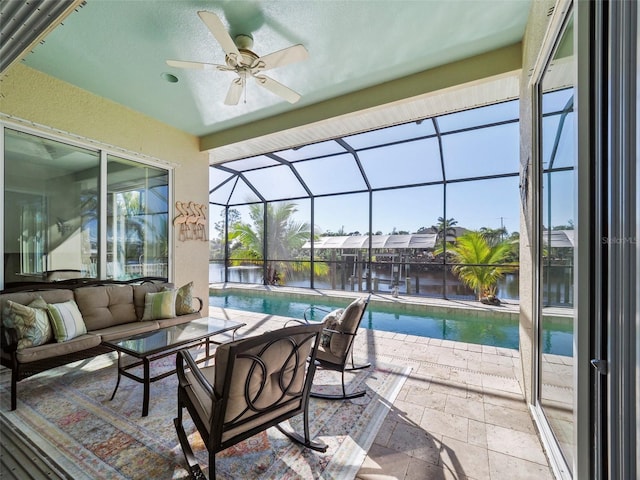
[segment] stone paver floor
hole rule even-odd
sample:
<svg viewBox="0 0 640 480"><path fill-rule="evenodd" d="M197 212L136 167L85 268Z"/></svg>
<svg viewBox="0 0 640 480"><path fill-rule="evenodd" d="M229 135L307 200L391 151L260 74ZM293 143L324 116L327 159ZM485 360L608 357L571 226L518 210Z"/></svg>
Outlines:
<svg viewBox="0 0 640 480"><path fill-rule="evenodd" d="M356 477L361 480L450 480L553 480L552 474L526 405L518 379L520 367L517 350L362 329L358 334L355 350L356 359L411 366L412 370L390 411ZM244 321L248 325L241 330L242 337L281 327L287 318L211 307L210 315Z"/></svg>

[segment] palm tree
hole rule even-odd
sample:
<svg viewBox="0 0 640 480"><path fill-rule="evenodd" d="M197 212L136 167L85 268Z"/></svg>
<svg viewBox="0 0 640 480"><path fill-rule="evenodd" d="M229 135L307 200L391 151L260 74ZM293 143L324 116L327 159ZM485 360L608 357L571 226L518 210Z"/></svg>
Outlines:
<svg viewBox="0 0 640 480"><path fill-rule="evenodd" d="M489 244L494 245L499 243L503 241L507 234L507 230L505 227L495 228L485 227L481 227L479 231L487 241Z"/></svg>
<svg viewBox="0 0 640 480"><path fill-rule="evenodd" d="M436 239L436 245L443 245L445 241L449 241L448 240L451 235L455 239L456 235L456 231L455 226L458 222L454 218L446 219L443 217L437 217L438 224L431 227L435 232L437 234Z"/></svg>
<svg viewBox="0 0 640 480"><path fill-rule="evenodd" d="M265 284L283 283L294 272L310 271L310 261L299 259L302 247L311 236L310 225L305 222L297 222L290 217L297 211L297 204L289 202L273 202L266 205L267 262ZM265 234L264 210L262 204L254 204L249 207L249 216L252 223L237 222L230 226L229 241L237 241L230 255L231 264L239 264L247 260L260 264L265 259L263 250ZM326 275L328 268L325 263L316 262L314 266L314 274L319 275Z"/></svg>
<svg viewBox="0 0 640 480"><path fill-rule="evenodd" d="M495 287L498 280L506 273L515 268L514 264L506 263L511 253L512 242L500 242L492 245L481 232L471 231L457 238L456 243L447 247L447 252L451 254L456 264L452 270L460 279L464 283L475 291L480 301L484 296L495 295ZM441 246L436 252L441 251Z"/></svg>

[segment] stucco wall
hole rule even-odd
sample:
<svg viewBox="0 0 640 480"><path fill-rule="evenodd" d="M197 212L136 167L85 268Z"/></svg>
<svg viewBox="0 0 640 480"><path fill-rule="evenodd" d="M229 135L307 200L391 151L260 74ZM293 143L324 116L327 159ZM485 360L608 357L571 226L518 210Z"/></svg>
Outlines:
<svg viewBox="0 0 640 480"><path fill-rule="evenodd" d="M0 84L0 112L22 120L47 127L132 152L153 157L171 163L174 167L174 200L187 201L208 204L208 154L200 151L198 138L138 113L128 108L95 95L20 64L15 64L2 78ZM208 242L191 240L181 243L173 233L173 272L172 279L178 286L193 280L195 284L197 295L206 300L208 296ZM169 212L171 219L177 215L174 210ZM43 128L44 133L53 134L48 128Z"/></svg>
<svg viewBox="0 0 640 480"><path fill-rule="evenodd" d="M538 0L532 2L531 10L523 42L522 74L520 88L520 155L521 163L520 254L520 325L519 330L523 385L527 401L531 403L534 393L533 379L534 355L534 306L533 259L532 242L534 190L537 186L531 177L533 154L533 125L531 75L540 51L550 18L549 12L556 2L552 0Z"/></svg>

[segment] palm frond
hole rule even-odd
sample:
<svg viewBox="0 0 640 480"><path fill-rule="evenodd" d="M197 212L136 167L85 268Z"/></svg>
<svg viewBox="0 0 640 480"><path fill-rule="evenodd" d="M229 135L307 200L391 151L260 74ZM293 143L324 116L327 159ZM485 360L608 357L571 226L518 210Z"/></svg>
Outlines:
<svg viewBox="0 0 640 480"><path fill-rule="evenodd" d="M451 254L454 262L458 264L451 269L460 279L480 296L495 287L498 280L506 273L512 270L516 265L507 262L512 249L511 243L501 242L494 245L490 244L482 233L471 231L457 238L456 244L447 247L447 252Z"/></svg>

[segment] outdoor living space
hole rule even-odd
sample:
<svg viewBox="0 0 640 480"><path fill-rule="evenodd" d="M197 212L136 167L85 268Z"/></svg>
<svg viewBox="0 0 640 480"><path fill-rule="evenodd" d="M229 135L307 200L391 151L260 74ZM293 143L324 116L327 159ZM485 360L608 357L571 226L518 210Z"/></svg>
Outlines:
<svg viewBox="0 0 640 480"><path fill-rule="evenodd" d="M540 480L553 478L522 392L521 381L521 365L518 350L361 328L356 338L354 352L356 363L388 364L411 367L410 371L355 477L361 479L533 479ZM244 334L255 334L277 328L287 321L286 317L210 306L210 314L246 323ZM399 299L383 294L372 295L372 301L387 302L413 302L425 306L464 308L489 310L497 307L481 306L475 301L452 301L414 297ZM330 294L352 299L365 294L331 291ZM309 293L307 289L276 288L280 293L285 290L292 295ZM517 304L499 306L517 313ZM328 296L328 291L315 291L318 296ZM251 290L264 288L243 286ZM234 284L233 289L244 288Z"/></svg>
<svg viewBox="0 0 640 480"><path fill-rule="evenodd" d="M1 31L8 33L27 18L45 27L31 40L3 34L16 53L0 65L0 181L4 192L1 291L56 281L137 281L151 276L179 288L192 283L194 296L204 300L202 315L240 320L244 325L227 341L275 330L304 312L256 311L215 298L212 288L290 293L291 303L308 304L308 296L331 297L331 308L345 308L356 298L370 299L353 349L356 364L372 367L345 374L348 389L366 390L362 397L332 402L314 397L309 401L311 435L328 444L324 454L301 449L271 430L218 453L212 463L196 430L185 426L203 471L216 478L331 478L556 479L589 478L593 464L615 465L615 461L591 459L607 443L593 434L608 430L590 421L599 405L591 390L592 312L606 312L598 305L579 305L580 296L598 298L584 279L599 277L578 243L592 226L576 220L599 218L585 198L601 198L582 179L590 176L591 128L578 128L579 91L599 91L590 79L576 89L576 75L600 44L590 37L595 23L585 3L567 0L447 2L205 1L65 2L9 2ZM17 409L0 409L3 432L2 453L14 449L14 464L28 471L38 462L44 477L184 480L190 475L174 425L178 384L174 352L145 367L143 386L128 380L114 390L119 372L119 350L63 365L19 381ZM313 384L317 391L340 390L340 374L318 365ZM0 368L0 403L7 404L8 371ZM195 361L211 360L193 345ZM276 296L253 302L271 304ZM29 478L18 467L15 478Z"/></svg>
<svg viewBox="0 0 640 480"><path fill-rule="evenodd" d="M278 433L274 428L265 436L257 435L247 440L241 448L231 447L216 459L223 478L277 478L271 465L261 474L237 473L239 465L277 458L284 442L287 459L297 459L285 467L287 473L295 478L308 478L307 473L322 478L393 479L553 479L552 475L522 392L521 365L517 349L388 332L362 327L355 338L354 355L356 364L369 363L366 398L335 401L312 400L313 417L327 417L327 409L317 409L318 402L345 413L332 416L349 425L346 437L331 433L331 420L318 429L312 417L312 434L330 445L325 456L306 455L304 450L286 440L278 442ZM175 415L175 378L166 378L152 386L149 417L140 417L141 386L129 381L122 385L116 402L108 400L115 377L115 356L111 355L63 368L62 372L36 376L21 383L21 402L16 412L2 412L14 422L3 434L3 462L13 454L11 441L26 437L33 450L22 466L31 472L46 472L46 478L95 478L131 454L136 456L135 473L126 478L184 478L184 463L170 419ZM497 306L483 305L476 301L435 299L377 293L370 296L370 305L377 308L381 304L411 304L411 308L465 310L480 316L489 316L499 312L516 315L520 307L514 302ZM278 329L290 323L292 317L210 306L208 316L245 323L234 338L243 338ZM303 303L312 296L344 302L369 295L362 292L345 292L284 287L237 285L210 285L213 289L284 296ZM90 463L70 464L67 452L74 432L87 436L90 442L78 446ZM147 442L156 430L164 432L157 446L142 451L128 435L140 435L139 442ZM40 405L35 395L43 393L53 396L48 402L74 405L73 411L58 413L54 405ZM53 426L34 433L32 425L38 425L42 414L53 416ZM363 400L376 407L376 415L367 418L368 406L362 413L364 423L356 413ZM50 439L60 435L60 453L45 440L48 434ZM386 381L393 388L379 388L382 375L398 378ZM318 458L332 466L330 470L316 470ZM318 369L316 373L317 386L327 379ZM355 373L347 373L347 388L351 389ZM230 333L219 336L221 341L230 340L234 337ZM91 376L104 378L102 383L92 384ZM16 472L3 469L9 477ZM166 358L164 367L173 363ZM54 425L64 425L62 432Z"/></svg>

